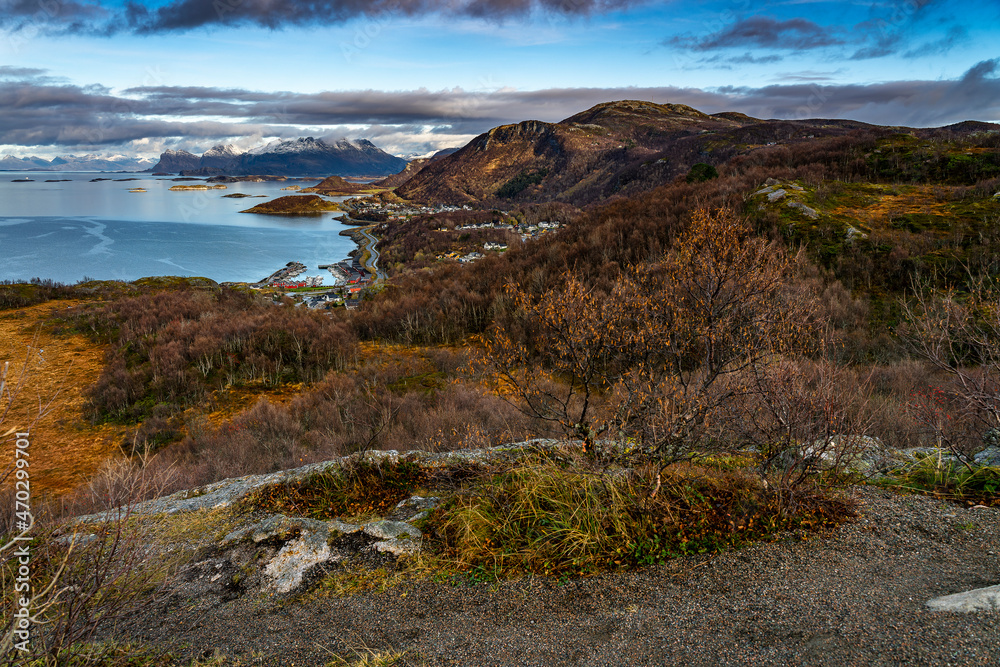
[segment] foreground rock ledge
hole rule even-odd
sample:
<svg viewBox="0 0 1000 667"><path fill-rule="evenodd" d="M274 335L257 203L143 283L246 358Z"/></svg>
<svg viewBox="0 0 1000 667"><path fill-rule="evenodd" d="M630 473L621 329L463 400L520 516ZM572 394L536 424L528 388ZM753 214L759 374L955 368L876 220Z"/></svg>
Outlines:
<svg viewBox="0 0 1000 667"><path fill-rule="evenodd" d="M940 597L933 599L926 603L927 607L934 611L967 612L992 611L1000 611L1000 585L986 587Z"/></svg>

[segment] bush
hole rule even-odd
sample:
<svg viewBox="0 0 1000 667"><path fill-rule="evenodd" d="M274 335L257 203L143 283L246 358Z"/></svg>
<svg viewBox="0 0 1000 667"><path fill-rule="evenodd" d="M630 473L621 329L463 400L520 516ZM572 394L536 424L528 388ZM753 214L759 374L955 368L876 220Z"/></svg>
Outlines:
<svg viewBox="0 0 1000 667"><path fill-rule="evenodd" d="M692 166L685 179L686 183L696 183L711 180L719 177L719 173L714 166L704 163L698 163Z"/></svg>
<svg viewBox="0 0 1000 667"><path fill-rule="evenodd" d="M118 298L106 304L83 307L64 317L81 331L98 340L110 343L104 370L95 385L88 391L87 411L92 419L132 423L155 413L162 417L198 402L215 389L256 383L268 386L319 380L332 368L342 368L354 353L354 338L345 325L305 309L276 306L258 295L226 288L216 292L184 289Z"/></svg>

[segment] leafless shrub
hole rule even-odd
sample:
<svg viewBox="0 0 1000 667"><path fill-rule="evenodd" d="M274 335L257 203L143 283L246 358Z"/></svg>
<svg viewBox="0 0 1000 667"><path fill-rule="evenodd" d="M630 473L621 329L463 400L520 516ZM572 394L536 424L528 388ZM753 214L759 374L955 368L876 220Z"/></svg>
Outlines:
<svg viewBox="0 0 1000 667"><path fill-rule="evenodd" d="M863 454L879 454L865 450L880 446L872 436L874 421L871 384L867 377L850 369L840 368L826 361L786 360L768 366L750 368L736 381L739 399L727 403L727 430L736 435L740 443L754 445L763 458L760 470L765 479L773 476L778 488L791 500L812 471L822 470L836 477L848 472L863 473L865 468L858 464Z"/></svg>
<svg viewBox="0 0 1000 667"><path fill-rule="evenodd" d="M934 290L925 282L916 282L913 298L902 303L907 325L903 333L915 352L946 377L946 381L917 394L911 403L912 413L929 430L937 445L947 448L968 466L969 456L981 447L984 436L1000 426L1000 287L989 279L969 273L967 292L963 294L954 289Z"/></svg>

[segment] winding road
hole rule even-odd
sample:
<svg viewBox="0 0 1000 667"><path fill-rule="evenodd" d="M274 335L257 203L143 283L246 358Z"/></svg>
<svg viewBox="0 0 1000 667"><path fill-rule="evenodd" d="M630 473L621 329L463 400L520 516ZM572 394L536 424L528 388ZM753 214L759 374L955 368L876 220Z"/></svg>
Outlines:
<svg viewBox="0 0 1000 667"><path fill-rule="evenodd" d="M369 251L370 255L367 268L374 272L377 280L384 280L386 277L384 273L378 266L379 254L375 247L378 240L367 231L372 227L358 228L358 231L365 237L366 243L362 251L366 249Z"/></svg>

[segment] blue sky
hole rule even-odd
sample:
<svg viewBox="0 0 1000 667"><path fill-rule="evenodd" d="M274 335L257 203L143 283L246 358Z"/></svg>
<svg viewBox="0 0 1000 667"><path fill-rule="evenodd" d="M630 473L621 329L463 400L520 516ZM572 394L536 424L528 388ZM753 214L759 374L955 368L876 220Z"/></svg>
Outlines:
<svg viewBox="0 0 1000 667"><path fill-rule="evenodd" d="M895 125L938 126L969 119L1000 122L1000 4L912 0L904 2L646 2L627 0L167 0L142 5L103 0L0 0L0 153L47 155L88 152L157 154L167 147L200 152L221 141L249 147L274 139L309 135L365 137L400 155L460 145L494 125L528 119L556 121L603 101L631 98L686 104L710 113L733 110L768 118L832 117Z"/></svg>

